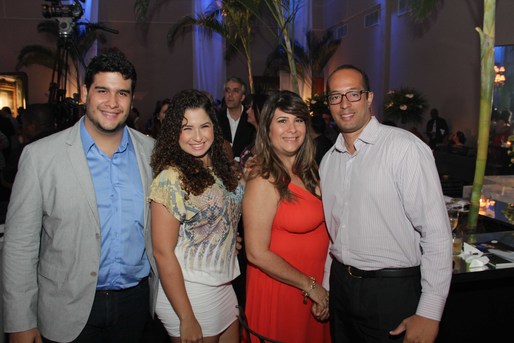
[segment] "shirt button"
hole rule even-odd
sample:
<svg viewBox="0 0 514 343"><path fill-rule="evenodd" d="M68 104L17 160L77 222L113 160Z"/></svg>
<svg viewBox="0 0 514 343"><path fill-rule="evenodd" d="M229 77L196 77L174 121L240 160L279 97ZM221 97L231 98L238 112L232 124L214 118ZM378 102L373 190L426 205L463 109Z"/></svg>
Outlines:
<svg viewBox="0 0 514 343"><path fill-rule="evenodd" d="M95 272L91 272L90 275L94 277L96 277L97 273Z"/></svg>
<svg viewBox="0 0 514 343"><path fill-rule="evenodd" d="M96 233L95 237L96 235L96 239L100 239L100 234L98 233Z"/></svg>

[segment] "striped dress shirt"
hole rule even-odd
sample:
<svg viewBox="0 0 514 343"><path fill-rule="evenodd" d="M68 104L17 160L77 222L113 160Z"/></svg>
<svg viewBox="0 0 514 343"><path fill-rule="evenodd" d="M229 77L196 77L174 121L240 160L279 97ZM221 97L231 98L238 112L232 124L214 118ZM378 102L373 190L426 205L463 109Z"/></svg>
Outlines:
<svg viewBox="0 0 514 343"><path fill-rule="evenodd" d="M333 257L341 263L365 270L373 270L385 268L402 268L420 265L422 293L416 314L440 321L448 293L452 274L452 248L451 232L439 179L432 153L428 146L408 131L380 124L373 116L354 144L356 150L352 155L346 149L343 136L339 135L335 145L327 152L320 166L321 185L326 223L332 240L330 251Z"/></svg>

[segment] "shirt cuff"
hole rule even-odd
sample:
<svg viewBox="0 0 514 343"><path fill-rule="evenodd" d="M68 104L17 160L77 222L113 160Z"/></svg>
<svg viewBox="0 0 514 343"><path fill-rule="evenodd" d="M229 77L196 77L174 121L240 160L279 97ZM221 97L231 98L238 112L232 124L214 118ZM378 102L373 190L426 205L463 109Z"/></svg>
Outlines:
<svg viewBox="0 0 514 343"><path fill-rule="evenodd" d="M425 317L433 320L440 321L443 313L446 301L447 298L432 294L426 294L422 293L418 306L416 313L417 315Z"/></svg>

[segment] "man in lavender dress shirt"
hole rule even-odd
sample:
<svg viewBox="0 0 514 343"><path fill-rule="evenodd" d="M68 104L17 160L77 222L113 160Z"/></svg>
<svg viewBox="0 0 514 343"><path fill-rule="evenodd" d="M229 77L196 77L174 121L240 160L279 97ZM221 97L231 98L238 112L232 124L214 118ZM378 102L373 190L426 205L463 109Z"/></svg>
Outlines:
<svg viewBox="0 0 514 343"><path fill-rule="evenodd" d="M330 252L333 259L330 274L330 315L332 342L385 342L401 340L405 342L433 342L437 335L451 280L452 270L451 233L438 175L430 148L411 133L401 129L380 124L369 112L373 97L366 73L351 65L342 65L332 72L327 81L327 92L331 113L341 133L321 163L320 176L326 222L332 241Z"/></svg>

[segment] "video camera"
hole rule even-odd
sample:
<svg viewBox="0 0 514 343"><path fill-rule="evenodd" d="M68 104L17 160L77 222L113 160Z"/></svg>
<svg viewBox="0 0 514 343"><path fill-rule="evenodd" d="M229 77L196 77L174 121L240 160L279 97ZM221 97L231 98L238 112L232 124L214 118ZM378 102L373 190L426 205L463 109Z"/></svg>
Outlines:
<svg viewBox="0 0 514 343"><path fill-rule="evenodd" d="M58 18L69 17L75 19L80 19L84 13L83 7L79 2L79 0L74 0L72 4L67 4L69 5L62 4L60 0L44 0L52 3L48 5L46 4L42 4L42 13L45 18L49 18L60 17ZM83 4L85 0L80 0Z"/></svg>
<svg viewBox="0 0 514 343"><path fill-rule="evenodd" d="M69 4L64 4L59 0L45 0L52 3L50 5L42 4L42 13L45 18L54 18L58 23L59 35L63 37L68 37L72 32L77 20L81 18L84 13L83 7L78 0L73 0L73 3ZM80 0L82 3L86 0ZM71 1L67 1L68 3Z"/></svg>

